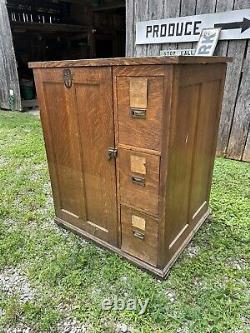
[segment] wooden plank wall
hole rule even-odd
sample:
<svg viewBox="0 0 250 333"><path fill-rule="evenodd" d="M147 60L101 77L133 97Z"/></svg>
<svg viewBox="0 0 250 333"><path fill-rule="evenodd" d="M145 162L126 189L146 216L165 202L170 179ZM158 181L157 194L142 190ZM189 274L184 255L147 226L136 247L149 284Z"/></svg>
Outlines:
<svg viewBox="0 0 250 333"><path fill-rule="evenodd" d="M0 55L0 108L9 109L9 90L13 88L15 97L14 108L16 110L21 110L21 101L18 76L15 55L14 50L11 30L5 0L0 0Z"/></svg>
<svg viewBox="0 0 250 333"><path fill-rule="evenodd" d="M250 40L238 40L234 41L220 41L214 54L233 57L233 62L228 65L221 119L217 147L217 154L239 160L250 161ZM135 45L135 24L140 21L154 19L166 18L227 11L233 10L250 8L250 0L151 0L127 0L127 29L126 52L126 56L142 56L159 55L160 49L179 48L190 48L195 46L195 43L188 43L152 45Z"/></svg>

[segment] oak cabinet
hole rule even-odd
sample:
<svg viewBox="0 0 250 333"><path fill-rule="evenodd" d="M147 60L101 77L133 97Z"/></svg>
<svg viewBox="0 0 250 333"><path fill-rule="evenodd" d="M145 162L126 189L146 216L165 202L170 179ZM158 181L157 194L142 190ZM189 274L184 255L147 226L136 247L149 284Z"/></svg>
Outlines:
<svg viewBox="0 0 250 333"><path fill-rule="evenodd" d="M152 57L150 58L123 58L31 63L34 72L52 186L57 223L66 227L125 257L140 266L160 276L164 277L179 254L209 213L209 197L226 68L226 58L218 57Z"/></svg>

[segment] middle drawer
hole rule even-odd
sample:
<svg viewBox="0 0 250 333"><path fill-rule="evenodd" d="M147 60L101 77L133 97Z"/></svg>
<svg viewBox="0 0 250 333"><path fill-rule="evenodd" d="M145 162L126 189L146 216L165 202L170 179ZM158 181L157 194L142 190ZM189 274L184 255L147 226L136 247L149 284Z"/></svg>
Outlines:
<svg viewBox="0 0 250 333"><path fill-rule="evenodd" d="M157 215L158 213L159 189L160 161L160 156L134 151L127 149L119 149L118 160L119 158L119 181L120 199L121 203L135 208L144 210L145 212Z"/></svg>

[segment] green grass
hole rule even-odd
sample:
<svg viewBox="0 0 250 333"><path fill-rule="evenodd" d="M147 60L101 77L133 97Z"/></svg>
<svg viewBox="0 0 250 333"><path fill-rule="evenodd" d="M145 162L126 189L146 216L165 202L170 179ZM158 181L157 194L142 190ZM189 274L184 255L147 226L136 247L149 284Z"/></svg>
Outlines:
<svg viewBox="0 0 250 333"><path fill-rule="evenodd" d="M27 277L31 287L36 291L36 297L26 302L21 302L19 293L10 295L0 289L0 332L5 332L8 327L18 326L21 322L32 328L32 332L57 332L57 324L67 316L75 318L88 327L88 332L115 332L116 323L124 323L138 332L195 333L250 332L249 311L249 260L250 164L222 159L216 159L211 199L212 216L210 220L205 222L191 243L171 270L169 277L164 281L159 281L113 254L92 245L71 233L58 228L53 221L54 213L41 128L39 119L33 116L17 113L0 112L0 273L14 266ZM150 299L148 309L144 315L139 315L137 311L103 311L100 304L104 298L116 296L127 298Z"/></svg>

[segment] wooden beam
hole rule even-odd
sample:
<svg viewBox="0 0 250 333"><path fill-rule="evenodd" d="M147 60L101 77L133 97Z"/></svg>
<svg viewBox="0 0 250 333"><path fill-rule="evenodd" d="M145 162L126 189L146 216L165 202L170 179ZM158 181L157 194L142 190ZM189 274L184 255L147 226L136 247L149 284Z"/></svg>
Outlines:
<svg viewBox="0 0 250 333"><path fill-rule="evenodd" d="M10 25L7 8L4 0L0 0L0 63L0 108L8 109L21 110L21 101L18 75L15 56ZM12 106L10 94L10 90L14 92L13 101L14 105Z"/></svg>

